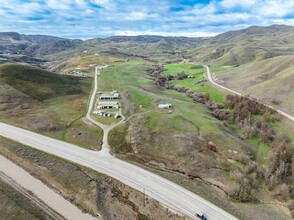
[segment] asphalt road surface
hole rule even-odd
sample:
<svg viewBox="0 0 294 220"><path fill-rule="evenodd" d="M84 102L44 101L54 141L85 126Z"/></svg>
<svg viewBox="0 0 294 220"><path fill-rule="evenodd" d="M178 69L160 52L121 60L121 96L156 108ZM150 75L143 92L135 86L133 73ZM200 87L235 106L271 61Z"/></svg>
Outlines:
<svg viewBox="0 0 294 220"><path fill-rule="evenodd" d="M218 87L219 87L225 90L230 92L231 93L241 96L245 96L244 95L240 93L228 88L218 84L214 81L211 75L209 67L205 65L202 65L206 68L207 72L207 77L210 82ZM280 114L286 117L292 121L293 123L294 121L294 117L285 112L284 112L269 105L264 103L257 100L254 101L256 101L263 104L264 105L270 108L275 110L276 111Z"/></svg>
<svg viewBox="0 0 294 220"><path fill-rule="evenodd" d="M7 183L28 198L37 206L46 212L52 219L59 220L67 219L74 220L98 220L89 214L84 213L80 210L73 204L68 201L47 186L42 182L29 174L27 171L11 162L11 161L0 155L0 179Z"/></svg>
<svg viewBox="0 0 294 220"><path fill-rule="evenodd" d="M200 210L208 216L208 219L219 219L223 220L228 219L236 219L235 217L195 194L161 177L143 169L118 159L108 154L101 152L88 150L77 146L42 135L23 129L2 123L0 123L0 135L34 148L60 157L108 175L142 192L144 190L147 195L192 218L195 219L195 212Z"/></svg>

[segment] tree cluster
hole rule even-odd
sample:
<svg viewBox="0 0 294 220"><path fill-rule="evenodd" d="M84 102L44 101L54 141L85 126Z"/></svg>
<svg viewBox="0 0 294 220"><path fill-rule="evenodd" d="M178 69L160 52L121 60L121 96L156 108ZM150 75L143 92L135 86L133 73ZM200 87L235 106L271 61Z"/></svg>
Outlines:
<svg viewBox="0 0 294 220"><path fill-rule="evenodd" d="M174 76L172 75L163 75L165 76L158 75L155 80L156 84L160 86L165 86L167 85L169 81L174 80L181 80L186 78L189 76L186 73L182 72Z"/></svg>
<svg viewBox="0 0 294 220"><path fill-rule="evenodd" d="M293 192L293 188L294 182L293 178L294 170L294 149L287 145L288 139L286 135L275 135L274 127L269 123L280 119L274 110L258 102L247 97L243 97L228 95L226 99L224 109L216 108L213 112L214 116L221 120L228 122L235 123L241 130L244 135L248 138L255 136L257 136L271 148L267 166L263 167L257 163L252 161L252 158L246 157L241 157L237 160L246 166L246 169L244 173L240 173L234 177L239 184L231 191L230 196L235 199L245 202L255 200L258 187L263 182L271 190L275 190L274 193L275 197L280 199L280 200L294 197Z"/></svg>
<svg viewBox="0 0 294 220"><path fill-rule="evenodd" d="M251 160L249 160L243 173L236 171L231 173L232 177L236 180L238 184L229 192L229 194L233 199L244 202L250 202L257 201L261 182L264 178L264 172L262 167L257 163Z"/></svg>
<svg viewBox="0 0 294 220"><path fill-rule="evenodd" d="M270 121L279 120L279 118L274 110L258 102L247 97L228 95L225 102L225 110L217 109L213 110L213 113L216 118L237 124L240 128L247 139L254 136L260 137L263 142L268 144L275 140L274 128L268 122ZM253 115L262 115L262 119L253 119Z"/></svg>
<svg viewBox="0 0 294 220"><path fill-rule="evenodd" d="M293 171L294 165L293 161L294 157L294 153L293 148L291 148L287 147L287 137L284 135L282 135L278 137L270 144L271 150L272 148L269 158L269 171L266 179L268 184L270 188L274 188L276 185L284 183L289 183L287 184L293 185L294 184L293 179Z"/></svg>
<svg viewBox="0 0 294 220"><path fill-rule="evenodd" d="M251 98L243 96L231 95L227 95L225 103L225 107L229 109L233 109L234 111L235 112L242 117L249 117L252 115L259 115L267 113L274 114L275 112L274 110L268 107L263 104L256 101Z"/></svg>

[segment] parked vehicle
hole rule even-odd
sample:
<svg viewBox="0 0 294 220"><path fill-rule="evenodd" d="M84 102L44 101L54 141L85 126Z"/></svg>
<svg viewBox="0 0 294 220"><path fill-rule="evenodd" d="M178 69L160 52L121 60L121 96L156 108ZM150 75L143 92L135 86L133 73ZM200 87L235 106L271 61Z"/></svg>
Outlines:
<svg viewBox="0 0 294 220"><path fill-rule="evenodd" d="M197 217L201 218L201 220L208 220L206 216L200 211L197 211L196 214Z"/></svg>

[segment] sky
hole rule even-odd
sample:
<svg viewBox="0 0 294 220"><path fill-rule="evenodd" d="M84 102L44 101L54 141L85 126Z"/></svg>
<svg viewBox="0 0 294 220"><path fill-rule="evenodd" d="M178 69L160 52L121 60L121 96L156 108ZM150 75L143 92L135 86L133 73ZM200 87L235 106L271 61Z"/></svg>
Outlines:
<svg viewBox="0 0 294 220"><path fill-rule="evenodd" d="M5 32L12 31L27 34L43 34L69 38L75 38L84 39L117 35L151 35L174 36L201 37L213 36L225 32L244 28L255 25L262 26L266 26L274 24L294 25L294 0L211 0L139 0L0 0L0 32Z"/></svg>

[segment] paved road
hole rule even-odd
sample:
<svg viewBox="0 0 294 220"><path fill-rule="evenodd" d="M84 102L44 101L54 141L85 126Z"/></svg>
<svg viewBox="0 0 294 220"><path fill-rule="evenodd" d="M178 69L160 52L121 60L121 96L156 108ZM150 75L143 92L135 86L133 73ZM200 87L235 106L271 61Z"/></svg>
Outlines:
<svg viewBox="0 0 294 220"><path fill-rule="evenodd" d="M24 187L20 185L12 179L12 178L1 171L0 172L0 179L4 182L9 185L24 196L30 200L30 202L34 204L34 206L35 206L41 209L48 216L55 220L67 220L59 214L53 210L46 204L37 197L32 193L24 188Z"/></svg>
<svg viewBox="0 0 294 220"><path fill-rule="evenodd" d="M219 87L225 90L230 92L231 93L241 96L245 96L233 90L218 84L214 81L211 75L209 67L205 65L202 65L206 68L207 72L207 77L210 82L218 87ZM284 112L269 105L259 101L255 100L256 101L276 111L280 114L286 117L292 121L294 122L294 117Z"/></svg>
<svg viewBox="0 0 294 220"><path fill-rule="evenodd" d="M42 135L23 129L2 123L0 123L0 135L34 148L49 153L90 168L99 172L104 173L140 191L145 190L145 194L193 218L197 210L201 210L208 215L209 219L236 219L235 217L193 193L159 176L133 165L115 158L111 155L95 151L88 150L77 146Z"/></svg>
<svg viewBox="0 0 294 220"><path fill-rule="evenodd" d="M26 171L22 168L16 165L1 155L0 156L0 178L30 199L34 203L39 207L43 209L46 213L54 219L60 220L64 219L77 220L98 220L95 218L89 214L84 213L80 210L74 205L55 192L39 180L32 176ZM33 193L34 194L28 193L28 191ZM54 209L58 214L53 211Z"/></svg>

